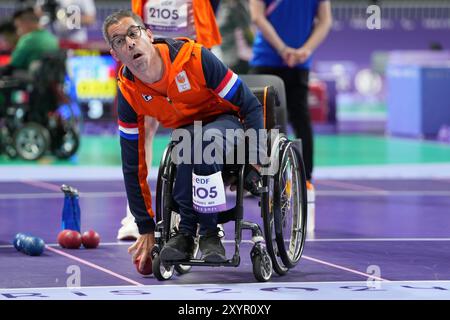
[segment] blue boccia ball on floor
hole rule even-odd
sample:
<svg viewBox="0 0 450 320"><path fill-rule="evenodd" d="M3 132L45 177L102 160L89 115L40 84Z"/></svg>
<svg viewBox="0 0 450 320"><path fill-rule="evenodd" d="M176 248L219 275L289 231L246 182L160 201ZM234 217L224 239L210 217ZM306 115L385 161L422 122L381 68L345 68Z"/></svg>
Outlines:
<svg viewBox="0 0 450 320"><path fill-rule="evenodd" d="M38 256L42 254L45 246L45 242L40 238L30 236L25 238L23 245L22 250L25 254L32 256Z"/></svg>
<svg viewBox="0 0 450 320"><path fill-rule="evenodd" d="M16 250L18 251L22 251L23 242L27 236L26 234L22 233L17 233L13 241L13 244Z"/></svg>
<svg viewBox="0 0 450 320"><path fill-rule="evenodd" d="M18 234L14 240L14 245L17 250L31 256L38 256L42 254L45 247L45 242L40 238L27 235L23 234Z"/></svg>

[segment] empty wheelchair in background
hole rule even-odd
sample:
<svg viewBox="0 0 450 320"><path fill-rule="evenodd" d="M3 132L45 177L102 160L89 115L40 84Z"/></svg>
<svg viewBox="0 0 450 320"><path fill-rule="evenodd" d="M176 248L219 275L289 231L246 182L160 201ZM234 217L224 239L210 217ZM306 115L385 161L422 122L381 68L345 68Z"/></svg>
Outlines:
<svg viewBox="0 0 450 320"><path fill-rule="evenodd" d="M66 68L65 63L66 57L64 52L48 54L35 64L33 70L25 75L4 76L0 77L0 87L2 94L0 101L0 120L3 124L0 131L0 150L11 158L19 157L25 160L37 160L49 151L57 157L63 159L69 158L76 153L79 146L78 113L78 106L65 94L64 89L66 78Z"/></svg>
<svg viewBox="0 0 450 320"><path fill-rule="evenodd" d="M273 131L279 127L277 120L277 110L280 106L280 100L276 90L271 86L259 87L261 76L257 76L247 76L245 80L264 107L265 123L265 128L269 130L268 153L270 160L266 168L279 168L267 171L271 174L263 175L257 192L263 225L263 231L257 223L244 220L244 213L245 169L250 164L225 165L223 176L237 176L236 204L233 208L219 214L219 224L234 221L234 252L231 258L222 263L208 263L198 257L198 236L196 240L196 247L194 259L179 261L161 261L159 254L166 242L178 231L177 227L179 218L177 205L173 199L172 193L176 175L176 165L172 162L171 153L177 142L170 142L164 152L160 165L158 174L156 196L156 227L155 234L156 244L152 250L153 264L153 273L158 280L170 280L175 270L179 275L188 272L192 266L216 266L237 267L240 263L240 245L242 241L242 232L247 229L251 230L253 246L250 254L255 278L259 281L269 281L274 271L280 275L284 275L299 262L303 251L306 237L307 204L306 191L306 179L299 141L290 141L284 132ZM252 77L257 77L257 86L253 86Z"/></svg>

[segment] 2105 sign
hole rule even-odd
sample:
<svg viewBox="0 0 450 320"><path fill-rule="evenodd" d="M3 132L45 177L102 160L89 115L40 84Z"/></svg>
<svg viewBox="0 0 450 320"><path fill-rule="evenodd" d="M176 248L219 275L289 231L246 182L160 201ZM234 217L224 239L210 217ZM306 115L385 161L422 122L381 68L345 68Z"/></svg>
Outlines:
<svg viewBox="0 0 450 320"><path fill-rule="evenodd" d="M172 10L166 9L150 8L149 11L150 17L160 19L160 18L164 19L168 19L177 20L179 17L178 10L176 9Z"/></svg>

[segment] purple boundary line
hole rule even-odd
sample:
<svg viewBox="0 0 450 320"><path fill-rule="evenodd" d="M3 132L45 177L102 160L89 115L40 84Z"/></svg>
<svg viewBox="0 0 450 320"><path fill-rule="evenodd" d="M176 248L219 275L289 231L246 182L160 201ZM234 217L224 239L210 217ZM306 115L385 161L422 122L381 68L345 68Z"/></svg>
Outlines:
<svg viewBox="0 0 450 320"><path fill-rule="evenodd" d="M39 187L45 189L53 191L61 192L61 187L57 185L35 180L22 180L19 182L33 186Z"/></svg>
<svg viewBox="0 0 450 320"><path fill-rule="evenodd" d="M336 187L353 190L358 191L363 191L382 192L387 192L387 190L383 190L383 189L369 187L353 183L344 182L333 180L319 180L318 182L319 186L320 184L329 186Z"/></svg>

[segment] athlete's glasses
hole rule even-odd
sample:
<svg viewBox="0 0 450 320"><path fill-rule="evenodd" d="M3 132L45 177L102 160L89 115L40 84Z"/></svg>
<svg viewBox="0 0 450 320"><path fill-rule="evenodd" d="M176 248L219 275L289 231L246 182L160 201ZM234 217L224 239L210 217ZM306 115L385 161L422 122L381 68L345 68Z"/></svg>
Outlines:
<svg viewBox="0 0 450 320"><path fill-rule="evenodd" d="M124 35L119 35L114 37L110 42L111 46L114 50L121 49L123 48L126 43L126 39L127 35L130 39L138 39L141 35L141 29L145 29L143 27L139 26L130 26L127 31L128 32Z"/></svg>

